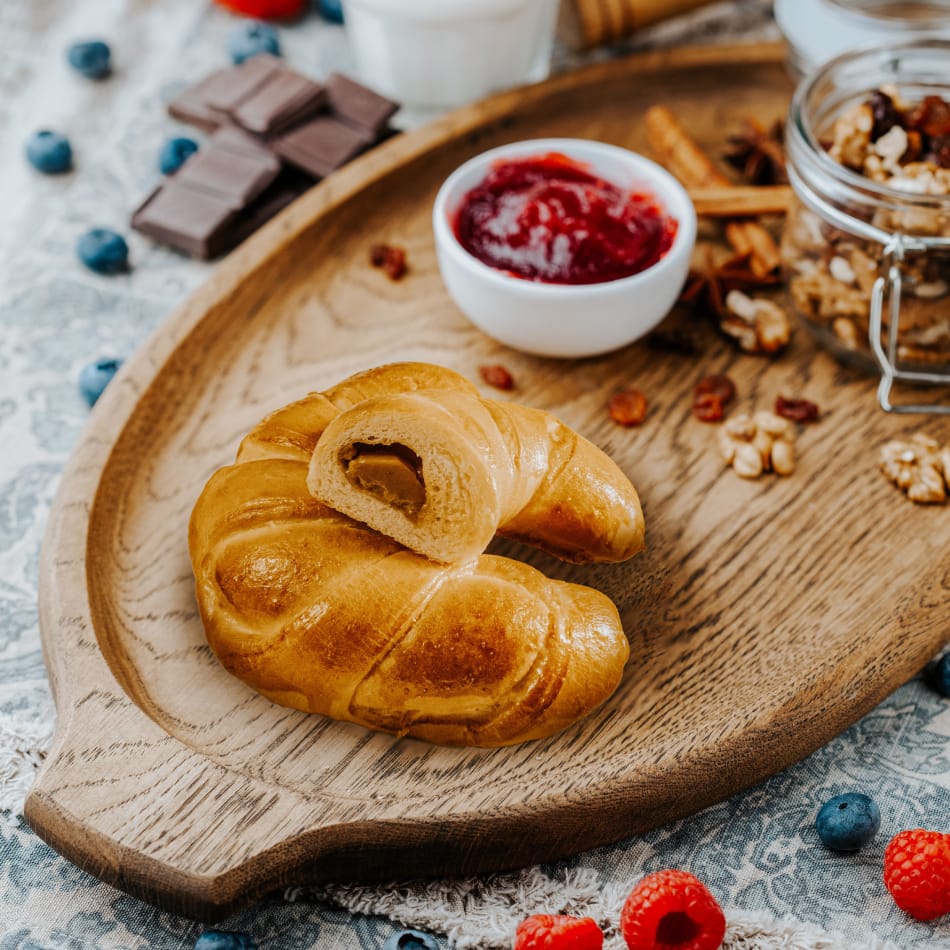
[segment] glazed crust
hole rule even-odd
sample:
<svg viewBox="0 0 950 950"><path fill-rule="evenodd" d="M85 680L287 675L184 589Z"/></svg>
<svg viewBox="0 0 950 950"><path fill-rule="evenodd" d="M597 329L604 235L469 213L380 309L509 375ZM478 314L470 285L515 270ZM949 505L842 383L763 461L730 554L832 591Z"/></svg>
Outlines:
<svg viewBox="0 0 950 950"><path fill-rule="evenodd" d="M562 559L577 563L623 561L643 549L645 524L636 490L617 465L602 451L548 413L513 403L480 398L472 386L455 385L457 374L429 366L425 383L407 393L397 373L388 381L383 373L377 380L381 387L391 382L392 389L358 403L328 421L311 458L307 484L315 498L426 556L449 564L481 555L496 533L536 546ZM426 503L411 511L367 490L348 476L348 464L359 446L404 448L419 460Z"/></svg>
<svg viewBox="0 0 950 950"><path fill-rule="evenodd" d="M307 488L309 459L334 419L353 407L394 392L481 403L473 386L462 376L428 364L405 363L370 370L272 413L241 442L236 463L214 473L196 502L188 529L200 613L210 645L226 669L275 702L398 735L409 735L442 744L494 747L552 735L589 713L615 691L629 655L629 645L613 602L595 590L550 579L521 562L482 554L451 565L430 560L318 501ZM541 466L542 451L496 431L519 424L505 411L481 407L481 423L496 430L493 437L516 453L519 465L542 473L524 511L536 544L543 540L530 507L547 480L566 479L560 498L566 506L581 474L565 475L577 448L564 452L564 464ZM568 533L550 519L550 502L541 501L561 548ZM544 428L565 428L540 412L531 420Z"/></svg>
<svg viewBox="0 0 950 950"><path fill-rule="evenodd" d="M630 651L616 608L607 597L589 588L551 580L521 562L487 555L452 567L430 561L319 503L306 490L307 463L284 458L260 458L220 469L206 485L191 515L189 542L200 612L211 648L229 671L275 702L398 735L410 735L441 744L493 747L544 737L562 730L605 700L617 687Z"/></svg>

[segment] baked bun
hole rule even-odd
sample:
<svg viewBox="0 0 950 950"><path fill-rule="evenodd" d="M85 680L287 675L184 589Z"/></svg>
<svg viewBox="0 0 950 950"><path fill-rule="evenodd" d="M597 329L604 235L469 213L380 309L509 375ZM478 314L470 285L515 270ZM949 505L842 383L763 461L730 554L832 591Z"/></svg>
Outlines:
<svg viewBox="0 0 950 950"><path fill-rule="evenodd" d="M586 587L550 580L527 564L488 555L451 566L433 562L318 502L307 489L307 462L274 456L258 458L218 470L206 485L191 514L189 540L200 614L211 646L226 669L275 702L379 730L450 745L501 746L552 735L591 711L616 689L630 650L615 607L607 597ZM304 444L313 433L291 430L289 444Z"/></svg>
<svg viewBox="0 0 950 950"><path fill-rule="evenodd" d="M644 523L637 493L627 477L605 453L545 411L483 398L466 388L448 387L389 393L367 399L329 420L311 457L307 486L318 500L394 539L416 552L448 564L481 555L496 533L534 545L562 559L577 563L623 561L643 549Z"/></svg>
<svg viewBox="0 0 950 950"><path fill-rule="evenodd" d="M418 389L460 391L477 395L477 390L465 377L444 367L422 362L400 362L377 367L355 374L323 392L315 392L270 414L242 440L236 459L242 461L265 457L280 457L309 461L316 445L327 425L340 413L372 397L395 392L410 392Z"/></svg>

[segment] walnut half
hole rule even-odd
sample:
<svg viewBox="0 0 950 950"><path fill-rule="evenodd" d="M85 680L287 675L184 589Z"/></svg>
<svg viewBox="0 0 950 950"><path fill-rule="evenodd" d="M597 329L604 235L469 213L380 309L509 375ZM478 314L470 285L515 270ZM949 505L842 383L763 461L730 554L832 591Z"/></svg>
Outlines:
<svg viewBox="0 0 950 950"><path fill-rule="evenodd" d="M753 479L768 471L784 476L793 474L795 467L794 429L788 421L772 412L760 411L751 416L745 413L734 416L725 422L719 433L719 450L723 459L740 477Z"/></svg>
<svg viewBox="0 0 950 950"><path fill-rule="evenodd" d="M752 298L738 290L732 290L726 295L725 303L727 314L720 320L720 329L735 340L743 351L751 353L775 353L781 350L788 344L791 334L790 320L784 309L772 301L764 298Z"/></svg>
<svg viewBox="0 0 950 950"><path fill-rule="evenodd" d="M950 448L941 446L935 439L917 433L908 440L893 440L882 447L880 455L880 467L885 476L905 492L910 500L922 504L943 504L947 498L947 485L950 478Z"/></svg>

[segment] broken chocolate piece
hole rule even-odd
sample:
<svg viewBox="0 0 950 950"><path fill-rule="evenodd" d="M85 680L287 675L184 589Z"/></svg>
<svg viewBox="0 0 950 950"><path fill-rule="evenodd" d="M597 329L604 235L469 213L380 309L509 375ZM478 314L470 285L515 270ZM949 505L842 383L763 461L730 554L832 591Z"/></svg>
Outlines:
<svg viewBox="0 0 950 950"><path fill-rule="evenodd" d="M168 104L167 109L172 117L206 131L213 131L221 125L224 117L222 112L211 107L208 103L206 95L208 89L212 89L221 81L222 77L233 72L232 67L216 71L198 83L184 89Z"/></svg>
<svg viewBox="0 0 950 950"><path fill-rule="evenodd" d="M328 116L319 116L285 134L272 143L275 152L283 159L316 177L324 177L350 160L372 143L372 139L364 132Z"/></svg>
<svg viewBox="0 0 950 950"><path fill-rule="evenodd" d="M152 193L133 214L131 224L136 230L197 258L207 259L221 252L221 236L226 228L236 217L238 213L233 204L218 196L197 191L178 184L173 179Z"/></svg>
<svg viewBox="0 0 950 950"><path fill-rule="evenodd" d="M399 104L384 97L338 73L334 73L329 78L326 85L331 110L336 117L351 125L369 132L374 139L383 134L391 117L398 111Z"/></svg>
<svg viewBox="0 0 950 950"><path fill-rule="evenodd" d="M226 114L235 109L248 99L274 75L288 70L278 58L265 54L261 54L245 61L241 65L232 67L217 73L215 81L203 86L202 97L207 106Z"/></svg>
<svg viewBox="0 0 950 950"><path fill-rule="evenodd" d="M314 115L326 106L327 94L323 86L287 69L282 69L272 73L256 90L229 111L231 118L247 130L263 135L276 134Z"/></svg>
<svg viewBox="0 0 950 950"><path fill-rule="evenodd" d="M271 184L280 172L280 164L277 158L264 149L259 149L257 155L211 147L200 150L174 177L174 183L214 195L228 202L232 208L239 209L244 208Z"/></svg>

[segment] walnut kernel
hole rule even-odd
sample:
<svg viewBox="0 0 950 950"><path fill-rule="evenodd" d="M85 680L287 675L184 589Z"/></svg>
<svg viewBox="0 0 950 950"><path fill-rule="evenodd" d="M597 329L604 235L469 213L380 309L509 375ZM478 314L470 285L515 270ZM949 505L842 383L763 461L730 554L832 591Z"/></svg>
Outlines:
<svg viewBox="0 0 950 950"><path fill-rule="evenodd" d="M763 472L774 471L777 475L786 476L792 474L795 468L794 434L791 425L784 419L769 411L761 411L752 416L745 413L736 415L725 422L719 433L719 452L726 464L731 465L739 477L753 479L759 477Z"/></svg>
<svg viewBox="0 0 950 950"><path fill-rule="evenodd" d="M908 440L894 440L885 444L881 449L879 465L884 475L906 493L911 501L924 504L943 504L946 500L947 477L950 472L946 467L950 459L950 450L941 447L937 440L917 433Z"/></svg>

